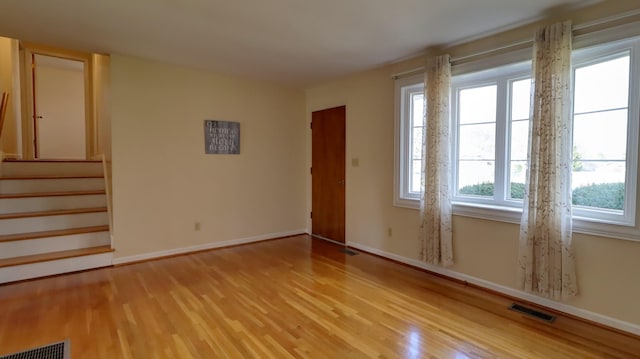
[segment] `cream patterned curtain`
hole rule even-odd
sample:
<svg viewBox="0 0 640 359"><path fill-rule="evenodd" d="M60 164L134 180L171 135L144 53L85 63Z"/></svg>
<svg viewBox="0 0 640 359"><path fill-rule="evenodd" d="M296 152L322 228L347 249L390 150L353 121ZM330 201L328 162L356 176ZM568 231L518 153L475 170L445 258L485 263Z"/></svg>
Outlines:
<svg viewBox="0 0 640 359"><path fill-rule="evenodd" d="M422 244L421 259L425 262L432 264L448 266L453 264L450 182L450 143L449 104L451 72L449 55L442 55L429 60L425 77L425 85L426 129L423 139L422 184L420 220L421 218L420 235Z"/></svg>
<svg viewBox="0 0 640 359"><path fill-rule="evenodd" d="M557 300L575 296L577 291L574 255L572 244L572 206L571 197L572 139L571 96L570 92L571 80L571 44L572 34L570 21L545 27L537 31L534 42L532 93L531 111L532 115L529 131L527 183L520 231L519 250L519 278L523 287L526 291Z"/></svg>

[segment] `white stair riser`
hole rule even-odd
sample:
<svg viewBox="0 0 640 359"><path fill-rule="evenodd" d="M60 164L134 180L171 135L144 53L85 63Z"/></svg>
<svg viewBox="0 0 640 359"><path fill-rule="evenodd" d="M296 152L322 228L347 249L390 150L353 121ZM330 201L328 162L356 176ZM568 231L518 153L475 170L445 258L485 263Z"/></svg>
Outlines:
<svg viewBox="0 0 640 359"><path fill-rule="evenodd" d="M0 214L18 213L55 210L63 209L88 208L107 207L105 194L98 194L96 195L53 196L41 197L9 198L0 199Z"/></svg>
<svg viewBox="0 0 640 359"><path fill-rule="evenodd" d="M97 232L76 234L63 236L38 238L27 240L4 242L0 242L0 259L41 254L52 252L79 249L109 245L110 243L110 235L107 230L102 232Z"/></svg>
<svg viewBox="0 0 640 359"><path fill-rule="evenodd" d="M108 225L108 216L106 211L104 212L87 213L47 216L7 219L0 220L0 235L24 233L84 227Z"/></svg>
<svg viewBox="0 0 640 359"><path fill-rule="evenodd" d="M0 180L0 194L34 193L53 192L79 191L86 190L104 190L105 187L104 178L63 178L59 179L48 179L6 180Z"/></svg>
<svg viewBox="0 0 640 359"><path fill-rule="evenodd" d="M80 176L103 176L103 164L100 162L96 163L68 162L15 162L7 161L2 164L2 176L17 177L57 175Z"/></svg>
<svg viewBox="0 0 640 359"><path fill-rule="evenodd" d="M0 268L0 283L5 283L22 280L52 275L108 266L112 265L113 252L103 253L57 260Z"/></svg>

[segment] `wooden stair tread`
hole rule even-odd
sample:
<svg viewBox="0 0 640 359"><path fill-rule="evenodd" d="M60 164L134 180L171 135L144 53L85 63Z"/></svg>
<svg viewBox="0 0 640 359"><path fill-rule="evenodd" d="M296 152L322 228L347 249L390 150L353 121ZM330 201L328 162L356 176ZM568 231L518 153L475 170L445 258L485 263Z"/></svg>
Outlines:
<svg viewBox="0 0 640 359"><path fill-rule="evenodd" d="M53 252L42 254L18 257L4 259L0 259L0 268L19 265L30 264L55 260L91 255L96 254L112 252L114 250L108 245L102 246L88 248L69 250L65 251Z"/></svg>
<svg viewBox="0 0 640 359"><path fill-rule="evenodd" d="M26 240L49 237L53 237L96 232L109 231L109 225L104 225L102 226L82 227L56 230L42 231L38 232L20 233L14 234L0 235L0 243L5 242L15 241Z"/></svg>
<svg viewBox="0 0 640 359"><path fill-rule="evenodd" d="M0 194L0 199L20 198L41 197L57 197L68 196L91 195L101 195L106 194L105 190L89 190L85 191L71 191L49 192L40 192L24 193L4 194Z"/></svg>
<svg viewBox="0 0 640 359"><path fill-rule="evenodd" d="M36 175L32 176L6 176L0 177L0 180L29 180L62 179L84 179L101 178L105 177L102 175Z"/></svg>
<svg viewBox="0 0 640 359"><path fill-rule="evenodd" d="M62 159L42 159L30 160L10 159L4 159L4 162L19 163L100 163L103 161L99 160L84 160Z"/></svg>
<svg viewBox="0 0 640 359"><path fill-rule="evenodd" d="M107 211L107 207L97 207L93 208L80 208L70 209L54 210L46 211L28 212L16 213L0 214L0 220L7 219L25 218L32 217L53 216L57 215L78 214L86 213L105 212Z"/></svg>

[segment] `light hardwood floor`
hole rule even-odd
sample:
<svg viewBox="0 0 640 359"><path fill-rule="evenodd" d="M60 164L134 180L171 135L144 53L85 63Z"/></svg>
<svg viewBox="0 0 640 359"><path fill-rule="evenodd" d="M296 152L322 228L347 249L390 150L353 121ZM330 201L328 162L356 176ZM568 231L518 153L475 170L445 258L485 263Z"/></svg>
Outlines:
<svg viewBox="0 0 640 359"><path fill-rule="evenodd" d="M217 250L0 286L0 355L70 338L73 358L441 358L631 358L640 353L640 339L608 331L567 318L560 318L551 325L527 318L506 309L508 300L395 263L363 253L352 257L340 252L337 246L305 236L288 238ZM593 338L610 344L600 345Z"/></svg>

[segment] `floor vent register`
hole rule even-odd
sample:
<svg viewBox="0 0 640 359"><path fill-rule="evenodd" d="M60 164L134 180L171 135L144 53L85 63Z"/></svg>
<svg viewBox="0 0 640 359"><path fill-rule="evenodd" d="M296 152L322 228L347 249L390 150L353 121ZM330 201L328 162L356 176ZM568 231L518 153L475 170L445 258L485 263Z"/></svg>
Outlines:
<svg viewBox="0 0 640 359"><path fill-rule="evenodd" d="M538 311L534 309L530 308L514 303L510 307L511 310L522 313L529 316L545 321L549 323L553 323L555 321L556 317L552 315Z"/></svg>
<svg viewBox="0 0 640 359"><path fill-rule="evenodd" d="M340 249L340 252L344 253L350 256L353 256L359 254L359 253L350 249L346 247L344 247Z"/></svg>
<svg viewBox="0 0 640 359"><path fill-rule="evenodd" d="M55 343L19 352L2 356L0 356L0 359L70 359L70 348L69 339L64 341Z"/></svg>

